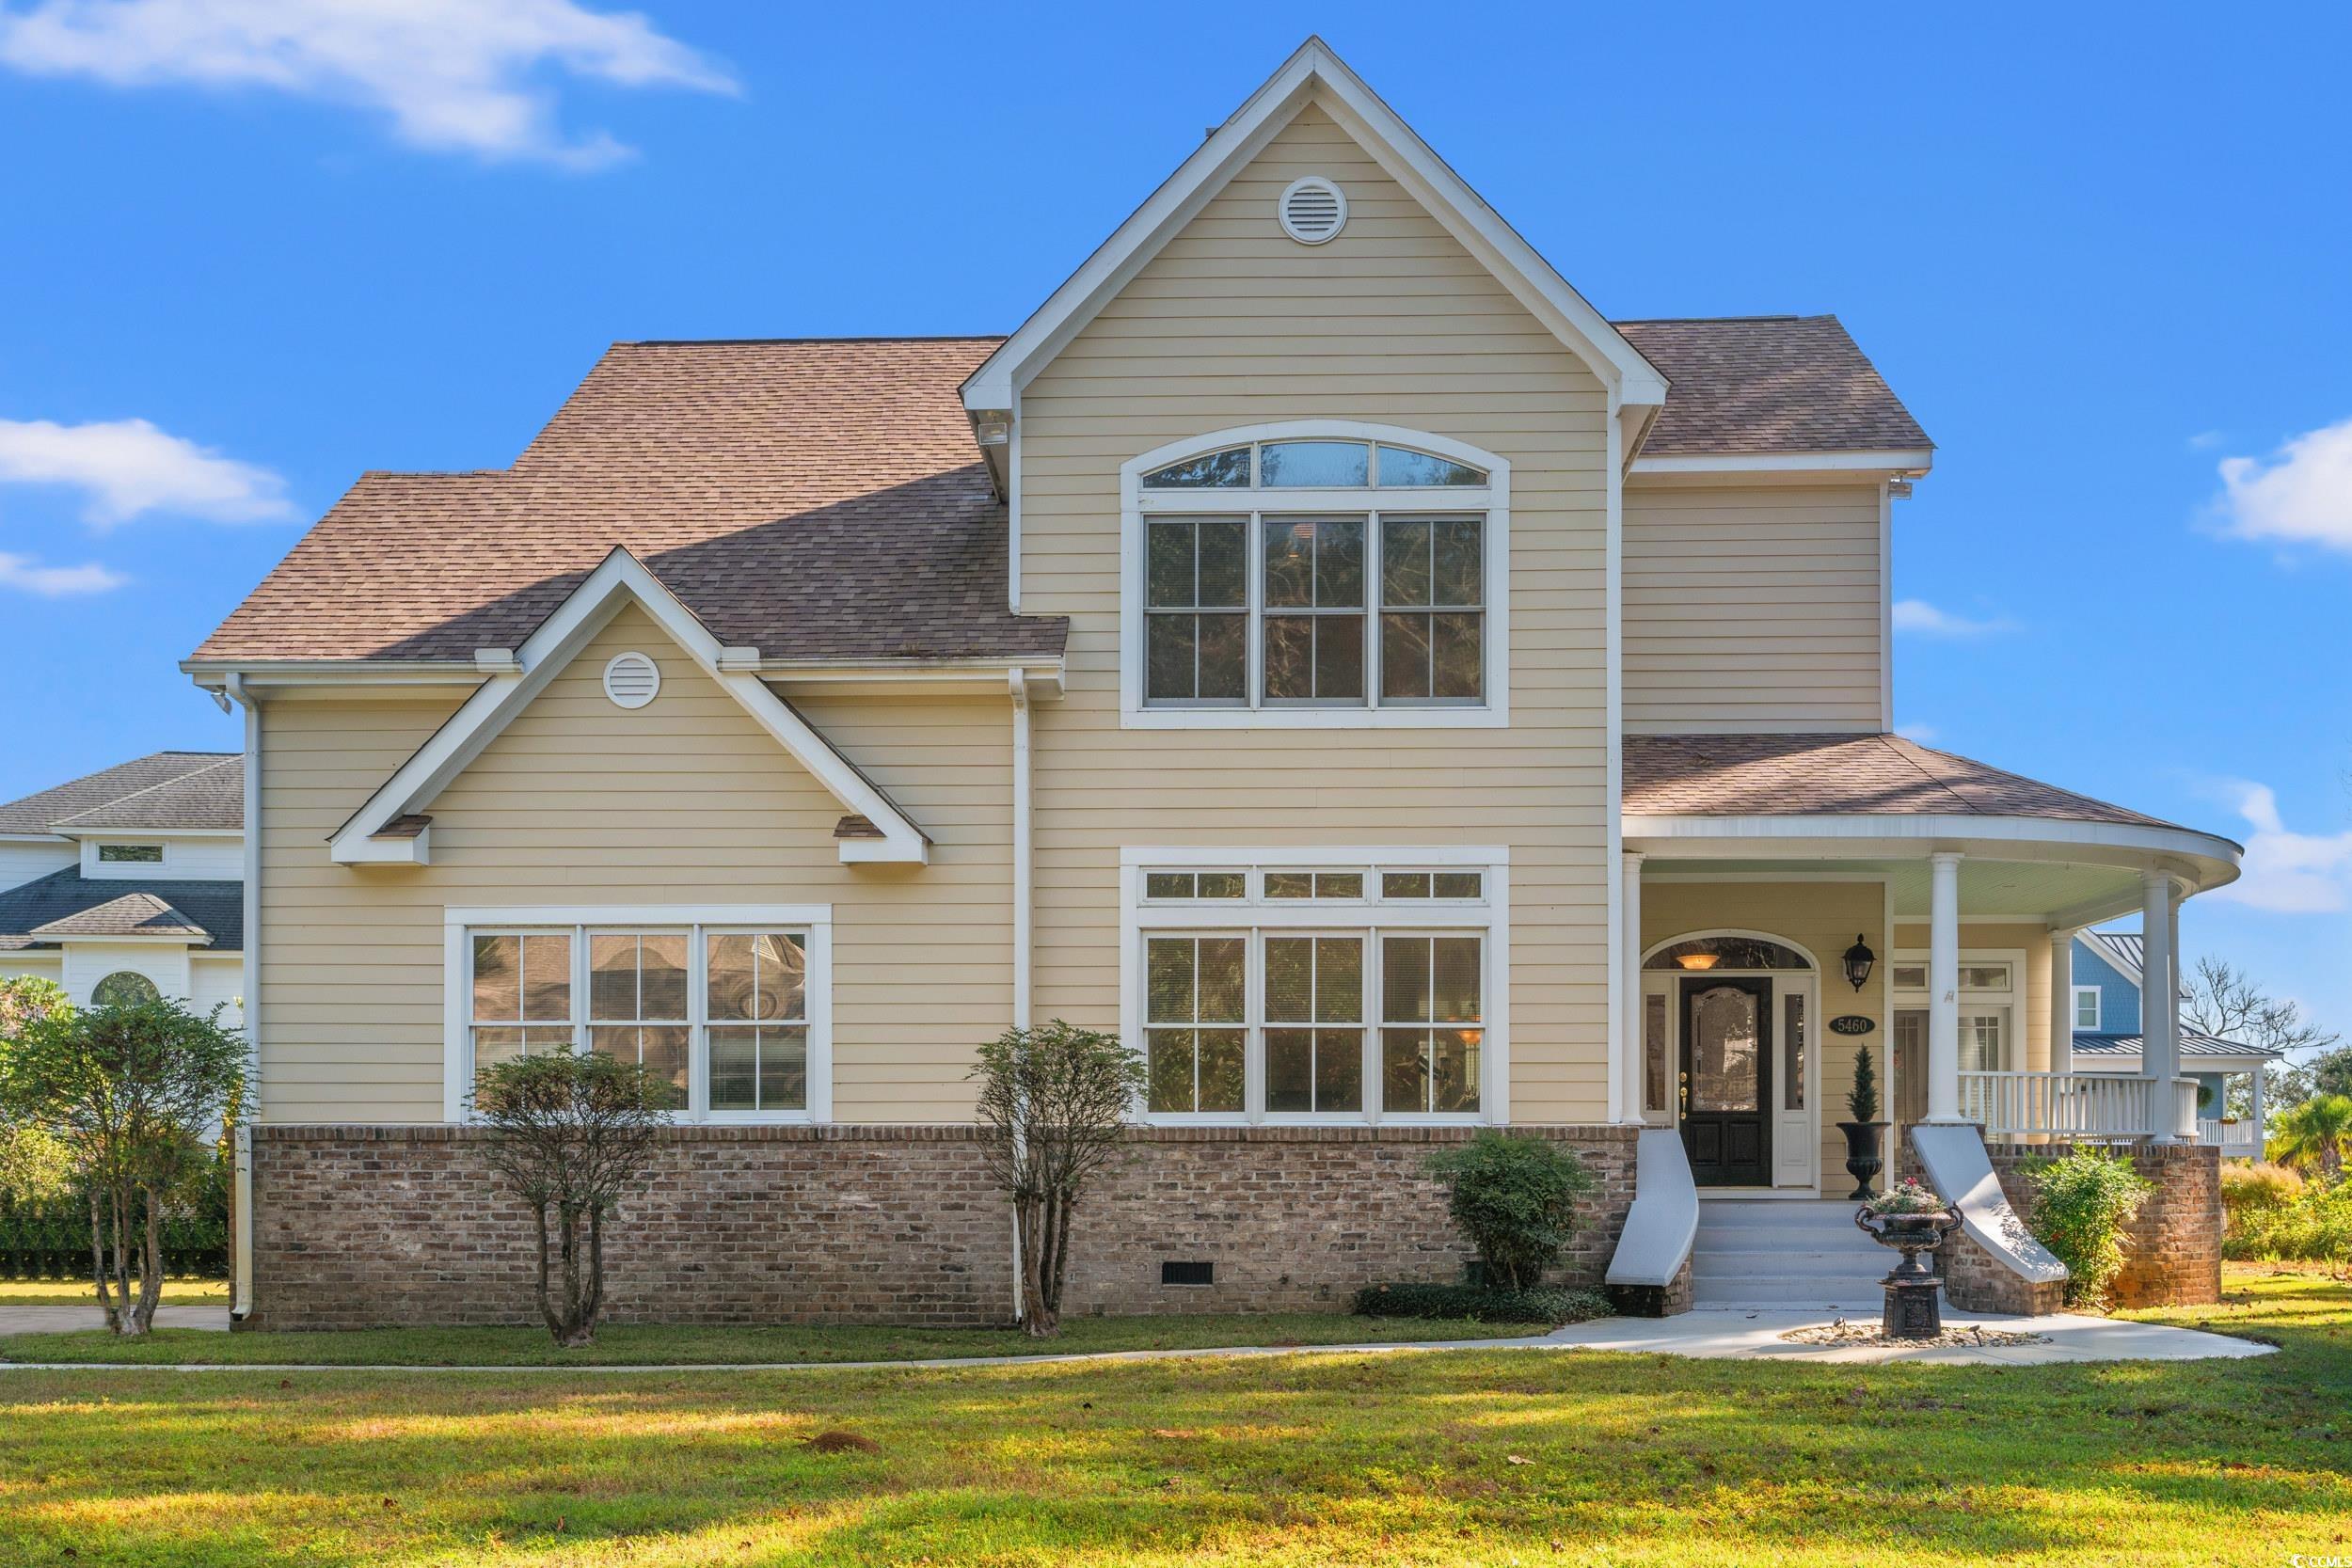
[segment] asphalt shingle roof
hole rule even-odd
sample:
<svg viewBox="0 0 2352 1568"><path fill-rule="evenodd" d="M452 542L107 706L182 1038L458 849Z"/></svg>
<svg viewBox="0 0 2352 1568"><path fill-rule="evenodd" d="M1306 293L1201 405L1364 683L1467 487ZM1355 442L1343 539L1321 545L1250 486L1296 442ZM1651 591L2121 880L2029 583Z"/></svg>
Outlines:
<svg viewBox="0 0 2352 1568"><path fill-rule="evenodd" d="M1671 381L1668 400L1642 450L1645 455L1708 455L1931 448L1932 442L1834 315L1618 322L1615 327Z"/></svg>
<svg viewBox="0 0 2352 1568"><path fill-rule="evenodd" d="M61 938L97 938L115 935L183 934L176 927L193 927L192 942L209 934L208 951L242 951L243 889L238 881L107 879L85 879L76 868L67 868L0 893L0 951L54 943Z"/></svg>
<svg viewBox="0 0 2352 1568"><path fill-rule="evenodd" d="M243 771L237 752L158 752L0 805L0 833L38 833L113 828L167 830L241 829L243 822Z"/></svg>
<svg viewBox="0 0 2352 1568"><path fill-rule="evenodd" d="M1013 615L1006 606L1008 527L960 402L959 386L1002 339L616 342L510 468L466 473L366 473L196 652L199 660L470 658L475 649L519 644L616 545L628 548L724 641L779 659L1057 656L1068 633L1063 618ZM1619 324L1626 334L1674 382L1646 451L1665 454L1926 447L1927 438L1833 316Z"/></svg>
<svg viewBox="0 0 2352 1568"><path fill-rule="evenodd" d="M1734 735L1636 735L1624 737L1623 810L1631 816L1914 815L2020 816L2162 827L2173 824L1890 735L1811 734L1741 734Z"/></svg>

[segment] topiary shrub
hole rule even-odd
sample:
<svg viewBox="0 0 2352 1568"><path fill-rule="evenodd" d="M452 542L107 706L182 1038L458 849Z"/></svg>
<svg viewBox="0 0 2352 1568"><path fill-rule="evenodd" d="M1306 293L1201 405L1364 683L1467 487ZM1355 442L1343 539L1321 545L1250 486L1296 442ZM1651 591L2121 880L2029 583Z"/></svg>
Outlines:
<svg viewBox="0 0 2352 1568"><path fill-rule="evenodd" d="M1577 1227L1576 1203L1596 1186L1593 1177L1574 1152L1543 1138L1486 1131L1468 1142L1432 1155L1423 1163L1426 1173L1448 1188L1450 1215L1479 1253L1485 1286L1508 1291L1532 1290L1562 1257Z"/></svg>
<svg viewBox="0 0 2352 1568"><path fill-rule="evenodd" d="M2058 1159L2039 1162L2025 1170L2033 1196L2027 1228L2070 1270L2063 1298L2067 1305L2099 1309L2106 1305L2110 1286L2125 1262L2122 1234L2154 1187L2128 1161L2095 1148L2080 1148Z"/></svg>
<svg viewBox="0 0 2352 1568"><path fill-rule="evenodd" d="M1374 1286L1359 1291L1353 1301L1357 1315L1560 1325L1612 1315L1613 1307L1601 1291L1548 1287L1513 1291L1453 1284L1400 1284Z"/></svg>

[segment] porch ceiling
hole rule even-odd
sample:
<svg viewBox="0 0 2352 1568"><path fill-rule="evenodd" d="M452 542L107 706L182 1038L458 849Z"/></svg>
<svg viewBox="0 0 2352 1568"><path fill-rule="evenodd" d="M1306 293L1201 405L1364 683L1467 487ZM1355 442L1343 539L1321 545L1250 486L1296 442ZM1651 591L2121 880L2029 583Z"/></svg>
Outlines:
<svg viewBox="0 0 2352 1568"><path fill-rule="evenodd" d="M1959 863L1962 916L1966 921L2013 921L2070 925L2111 917L2139 909L2142 895L2139 871L2117 866L2031 861L2001 861L1971 857ZM1925 921L1929 916L1931 865L1924 858L1868 860L1730 859L1676 860L1661 854L1645 861L1644 880L1764 879L1777 875L1803 881L1830 879L1883 879L1889 887L1894 919Z"/></svg>

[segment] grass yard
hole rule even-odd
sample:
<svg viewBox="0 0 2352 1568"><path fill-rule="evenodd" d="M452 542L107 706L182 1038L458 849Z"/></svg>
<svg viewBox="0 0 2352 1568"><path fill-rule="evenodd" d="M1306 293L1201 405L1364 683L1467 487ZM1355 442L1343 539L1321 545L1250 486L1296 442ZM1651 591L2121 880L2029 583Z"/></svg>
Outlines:
<svg viewBox="0 0 2352 1568"><path fill-rule="evenodd" d="M2313 1275L2238 1273L2227 1307L2146 1316L2265 1335L2286 1348L2261 1360L2034 1368L1791 1366L1573 1353L1504 1351L961 1370L596 1376L0 1371L0 1561L15 1563L641 1565L834 1562L1430 1564L2274 1563L2352 1552L2352 1288ZM807 1439L835 1430L871 1443L829 1453Z"/></svg>
<svg viewBox="0 0 2352 1568"><path fill-rule="evenodd" d="M158 1330L143 1340L122 1340L103 1331L0 1336L0 1361L182 1362L348 1366L690 1366L755 1362L830 1362L972 1357L1101 1351L1191 1349L1246 1344L1292 1346L1521 1337L1544 1332L1542 1325L1303 1314L1207 1315L1069 1319L1057 1339L1042 1343L1014 1330L872 1327L605 1325L586 1350L560 1350L543 1327L439 1328L227 1334L197 1330Z"/></svg>
<svg viewBox="0 0 2352 1568"><path fill-rule="evenodd" d="M0 1279L0 1307L44 1305L98 1306L95 1289L91 1283L64 1280L27 1281ZM230 1285L224 1280L187 1278L167 1278L161 1300L170 1306L228 1305Z"/></svg>

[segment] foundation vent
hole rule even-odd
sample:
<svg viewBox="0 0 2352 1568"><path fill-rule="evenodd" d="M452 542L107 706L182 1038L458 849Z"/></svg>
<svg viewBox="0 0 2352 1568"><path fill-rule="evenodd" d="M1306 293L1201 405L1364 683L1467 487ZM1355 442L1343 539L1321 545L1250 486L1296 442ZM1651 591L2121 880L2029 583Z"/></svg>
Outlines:
<svg viewBox="0 0 2352 1568"><path fill-rule="evenodd" d="M1163 1286L1209 1286L1214 1284L1214 1262L1209 1260L1164 1260L1161 1266L1161 1282Z"/></svg>

